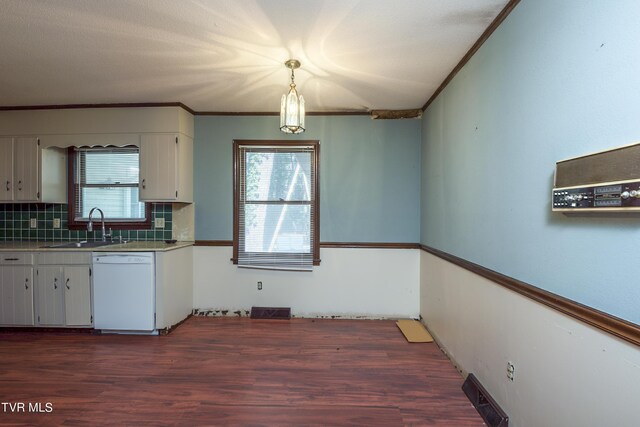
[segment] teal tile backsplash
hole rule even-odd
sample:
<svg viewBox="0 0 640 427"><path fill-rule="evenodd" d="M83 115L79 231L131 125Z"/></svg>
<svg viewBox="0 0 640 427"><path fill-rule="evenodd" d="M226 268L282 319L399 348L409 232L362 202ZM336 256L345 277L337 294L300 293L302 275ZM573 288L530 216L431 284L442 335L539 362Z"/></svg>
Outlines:
<svg viewBox="0 0 640 427"><path fill-rule="evenodd" d="M68 230L67 225L67 204L32 204L0 204L0 241L26 241L31 240L52 241L96 240L101 238L100 221L94 222L94 231L90 233L85 230ZM165 228L154 228L147 230L119 230L112 228L113 236L121 236L126 240L146 241L151 240L167 240L172 238L172 205L168 203L152 203L152 219L165 218ZM62 226L58 229L53 228L54 218L59 218ZM29 224L33 218L37 221L37 228L31 228Z"/></svg>

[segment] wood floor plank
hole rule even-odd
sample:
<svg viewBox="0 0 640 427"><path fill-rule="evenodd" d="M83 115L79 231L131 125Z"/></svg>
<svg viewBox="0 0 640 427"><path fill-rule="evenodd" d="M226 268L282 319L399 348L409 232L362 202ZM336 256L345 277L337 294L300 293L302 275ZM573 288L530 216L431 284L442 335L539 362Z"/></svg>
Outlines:
<svg viewBox="0 0 640 427"><path fill-rule="evenodd" d="M171 334L163 337L45 333L0 331L0 398L1 402L52 403L53 413L9 413L0 409L0 425L124 425L147 426L244 425L302 425L369 426L425 425L444 426L482 426L482 421L461 390L462 378L435 344L408 344L393 321L293 319L289 321L192 317Z"/></svg>

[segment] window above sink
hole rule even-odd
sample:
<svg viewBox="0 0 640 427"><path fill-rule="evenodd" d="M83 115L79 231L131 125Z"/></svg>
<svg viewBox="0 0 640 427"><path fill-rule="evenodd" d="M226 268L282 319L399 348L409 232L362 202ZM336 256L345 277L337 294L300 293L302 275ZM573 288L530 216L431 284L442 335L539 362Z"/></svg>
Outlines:
<svg viewBox="0 0 640 427"><path fill-rule="evenodd" d="M126 147L87 147L77 148L73 147L69 149L69 213L68 224L70 229L85 229L87 225L89 212L93 207L98 207L105 213L105 226L120 229L152 229L151 216L151 204L139 202L139 149L136 145Z"/></svg>

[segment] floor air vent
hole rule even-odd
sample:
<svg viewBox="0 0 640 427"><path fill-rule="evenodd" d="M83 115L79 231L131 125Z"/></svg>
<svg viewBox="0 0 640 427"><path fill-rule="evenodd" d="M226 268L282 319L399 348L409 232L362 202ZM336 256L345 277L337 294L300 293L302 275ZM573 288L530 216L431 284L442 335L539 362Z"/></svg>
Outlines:
<svg viewBox="0 0 640 427"><path fill-rule="evenodd" d="M473 405L489 427L508 427L508 417L484 388L479 381L473 374L469 374L462 387L463 390Z"/></svg>
<svg viewBox="0 0 640 427"><path fill-rule="evenodd" d="M291 319L291 309L288 307L252 307L250 317L253 319Z"/></svg>

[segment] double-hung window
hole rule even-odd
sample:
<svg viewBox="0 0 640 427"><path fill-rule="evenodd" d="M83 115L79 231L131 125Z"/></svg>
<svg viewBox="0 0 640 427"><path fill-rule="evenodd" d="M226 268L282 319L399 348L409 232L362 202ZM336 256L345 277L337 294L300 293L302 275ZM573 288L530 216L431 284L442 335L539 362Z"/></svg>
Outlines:
<svg viewBox="0 0 640 427"><path fill-rule="evenodd" d="M82 228L86 226L90 210L94 207L100 208L104 213L106 222L112 227L121 229L132 228L142 229L151 227L150 216L150 204L139 201L139 147L123 147L75 148L70 150L69 175L73 179L69 188L69 222L70 228ZM100 217L94 214L94 220Z"/></svg>
<svg viewBox="0 0 640 427"><path fill-rule="evenodd" d="M319 141L257 141L235 140L234 148L234 262L243 267L294 270L311 270L313 265L319 265L319 204L318 173Z"/></svg>

